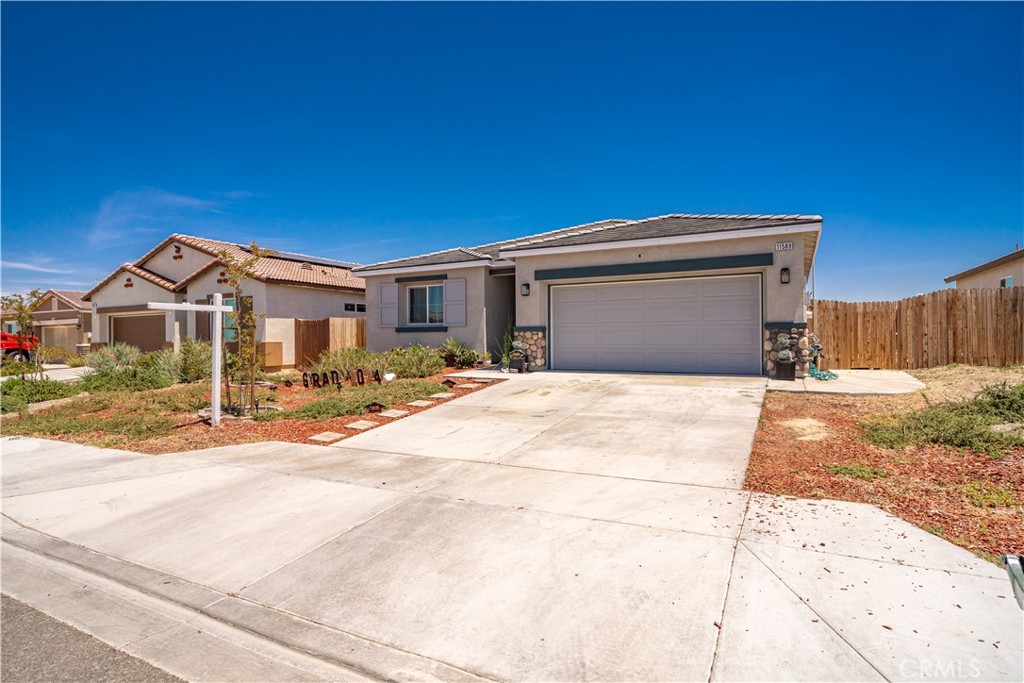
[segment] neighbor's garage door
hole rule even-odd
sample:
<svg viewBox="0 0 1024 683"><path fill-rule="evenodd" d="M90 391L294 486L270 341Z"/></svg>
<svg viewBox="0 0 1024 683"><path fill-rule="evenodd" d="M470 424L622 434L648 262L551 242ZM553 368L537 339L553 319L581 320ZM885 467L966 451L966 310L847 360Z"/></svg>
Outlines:
<svg viewBox="0 0 1024 683"><path fill-rule="evenodd" d="M760 276L737 276L609 283L596 285L565 285L552 287L552 368L558 370L601 370L762 374Z"/></svg>
<svg viewBox="0 0 1024 683"><path fill-rule="evenodd" d="M41 334L40 338L43 345L52 348L62 348L74 352L79 338L79 333L75 325L51 325L41 327Z"/></svg>
<svg viewBox="0 0 1024 683"><path fill-rule="evenodd" d="M152 351L161 349L165 340L165 318L163 314L157 315L129 316L112 317L112 341L117 342L123 342L137 347L144 351Z"/></svg>

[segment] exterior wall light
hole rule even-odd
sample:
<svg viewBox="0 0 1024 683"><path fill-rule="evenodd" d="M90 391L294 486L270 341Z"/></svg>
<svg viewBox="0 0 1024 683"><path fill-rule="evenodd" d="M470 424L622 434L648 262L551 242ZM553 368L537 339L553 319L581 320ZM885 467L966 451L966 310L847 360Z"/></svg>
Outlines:
<svg viewBox="0 0 1024 683"><path fill-rule="evenodd" d="M530 295L530 283L523 283L520 288L520 292L522 296L526 297Z"/></svg>
<svg viewBox="0 0 1024 683"><path fill-rule="evenodd" d="M782 284L786 284L790 283L790 269L785 267L780 270L780 280Z"/></svg>

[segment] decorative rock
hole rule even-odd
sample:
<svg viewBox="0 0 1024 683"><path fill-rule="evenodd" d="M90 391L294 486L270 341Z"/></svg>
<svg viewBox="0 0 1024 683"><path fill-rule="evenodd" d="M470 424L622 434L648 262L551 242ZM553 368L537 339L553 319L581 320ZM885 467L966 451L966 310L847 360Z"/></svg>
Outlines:
<svg viewBox="0 0 1024 683"><path fill-rule="evenodd" d="M809 350L805 348L801 351L801 355L804 357L808 357L810 354Z"/></svg>
<svg viewBox="0 0 1024 683"><path fill-rule="evenodd" d="M765 341L763 345L764 350L767 351L772 351L774 348L774 344L770 341Z"/></svg>
<svg viewBox="0 0 1024 683"><path fill-rule="evenodd" d="M771 360L767 360L769 361L766 361L766 370L770 372L775 369L775 362Z"/></svg>
<svg viewBox="0 0 1024 683"><path fill-rule="evenodd" d="M403 417L409 414L409 411L407 411L396 409L390 409L380 413L381 416L386 417L392 419Z"/></svg>
<svg viewBox="0 0 1024 683"><path fill-rule="evenodd" d="M807 349L809 345L809 339L805 336L799 339L798 343L799 349Z"/></svg>
<svg viewBox="0 0 1024 683"><path fill-rule="evenodd" d="M769 358L773 361L777 359L778 355L779 354L775 351L771 351L769 354Z"/></svg>
<svg viewBox="0 0 1024 683"><path fill-rule="evenodd" d="M771 331L769 330L765 330L764 333L763 338L766 340L770 340L772 335Z"/></svg>

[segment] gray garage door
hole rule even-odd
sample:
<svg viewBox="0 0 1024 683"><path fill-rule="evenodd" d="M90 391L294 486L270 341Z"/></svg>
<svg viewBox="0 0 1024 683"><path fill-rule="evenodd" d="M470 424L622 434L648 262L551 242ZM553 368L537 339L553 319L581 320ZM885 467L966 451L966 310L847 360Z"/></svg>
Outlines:
<svg viewBox="0 0 1024 683"><path fill-rule="evenodd" d="M125 316L112 318L112 338L114 342L123 342L137 347L144 351L153 351L161 349L165 341L165 317L162 313L157 315Z"/></svg>
<svg viewBox="0 0 1024 683"><path fill-rule="evenodd" d="M565 285L552 288L551 336L553 369L761 374L761 308L760 277L756 275L610 283L595 285Z"/></svg>

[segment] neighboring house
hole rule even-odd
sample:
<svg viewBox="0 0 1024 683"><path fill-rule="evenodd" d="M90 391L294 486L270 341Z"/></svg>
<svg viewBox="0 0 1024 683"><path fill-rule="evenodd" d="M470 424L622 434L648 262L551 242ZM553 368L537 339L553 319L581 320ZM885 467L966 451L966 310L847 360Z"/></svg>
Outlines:
<svg viewBox="0 0 1024 683"><path fill-rule="evenodd" d="M86 293L82 291L50 289L43 293L33 313L33 327L32 334L38 337L43 345L52 348L62 348L75 353L79 344L89 344L91 335L91 307L82 298ZM2 331L12 333L17 333L17 323L12 312L2 311Z"/></svg>
<svg viewBox="0 0 1024 683"><path fill-rule="evenodd" d="M533 369L735 373L762 374L770 365L766 342L783 331L806 330L805 289L823 222L819 215L672 215L636 220L608 220L470 248L463 247L363 266L353 270L367 281L367 345L372 351L417 342L438 346L448 335L497 358L504 328L510 320Z"/></svg>
<svg viewBox="0 0 1024 683"><path fill-rule="evenodd" d="M1024 250L1018 247L1015 251L951 276L944 278L945 283L956 282L956 289L981 288L1004 288L1016 286L1024 286Z"/></svg>
<svg viewBox="0 0 1024 683"><path fill-rule="evenodd" d="M44 347L61 348L73 353L77 352L78 346L90 343L92 331L91 306L83 299L84 291L50 289L44 293L33 313L33 324L34 332Z"/></svg>
<svg viewBox="0 0 1024 683"><path fill-rule="evenodd" d="M226 304L237 307L218 253L225 251L237 258L244 258L249 252L247 246L174 233L135 262L122 265L82 297L93 306L92 342L94 346L117 342L126 342L147 351L170 347L185 337L208 340L210 336L210 313L157 312L147 309L148 302L182 303L207 303L216 292L224 295ZM279 252L269 257L259 259L254 266L254 278L243 283L242 288L245 298L252 297L252 309L258 316L257 340L263 350L268 369L294 366L294 320L365 316L365 282L350 273L355 264L298 254ZM232 315L225 318L225 340L233 342L235 330L230 329Z"/></svg>

